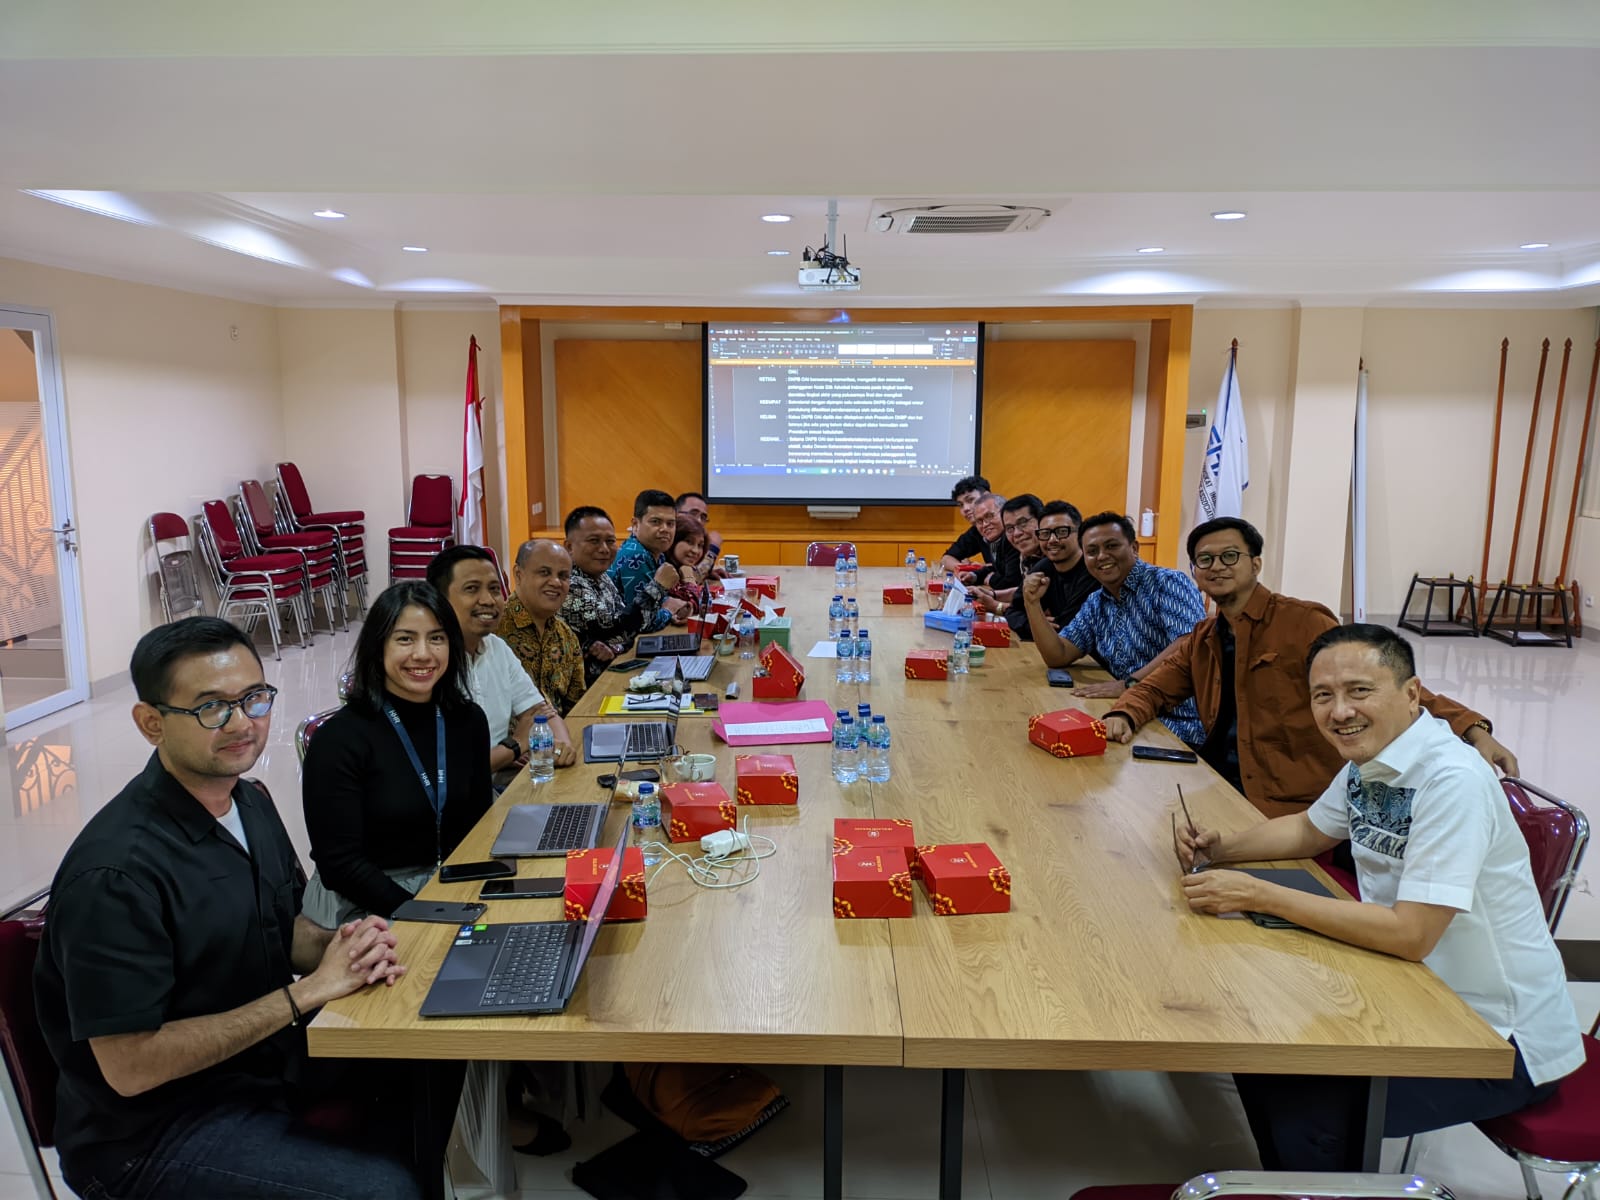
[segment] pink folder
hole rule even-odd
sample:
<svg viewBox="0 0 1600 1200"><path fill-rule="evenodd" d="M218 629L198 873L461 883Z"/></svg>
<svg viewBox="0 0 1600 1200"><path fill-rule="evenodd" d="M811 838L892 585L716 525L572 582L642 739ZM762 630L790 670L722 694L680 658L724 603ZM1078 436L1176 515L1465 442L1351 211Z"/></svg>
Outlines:
<svg viewBox="0 0 1600 1200"><path fill-rule="evenodd" d="M738 746L831 742L834 714L825 701L817 700L783 702L730 702L720 705L712 724L712 731L727 744ZM823 722L825 729L808 731L773 731L728 734L728 726L755 724L813 721L819 719Z"/></svg>

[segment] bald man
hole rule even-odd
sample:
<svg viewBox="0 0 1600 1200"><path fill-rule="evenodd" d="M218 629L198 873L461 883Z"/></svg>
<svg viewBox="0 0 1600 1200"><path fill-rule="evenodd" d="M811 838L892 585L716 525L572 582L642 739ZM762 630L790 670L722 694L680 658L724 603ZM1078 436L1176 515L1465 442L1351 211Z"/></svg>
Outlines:
<svg viewBox="0 0 1600 1200"><path fill-rule="evenodd" d="M583 651L576 633L558 614L569 593L573 560L561 544L548 539L531 539L520 546L514 564L514 589L497 631L510 646L542 694L564 716L586 691Z"/></svg>

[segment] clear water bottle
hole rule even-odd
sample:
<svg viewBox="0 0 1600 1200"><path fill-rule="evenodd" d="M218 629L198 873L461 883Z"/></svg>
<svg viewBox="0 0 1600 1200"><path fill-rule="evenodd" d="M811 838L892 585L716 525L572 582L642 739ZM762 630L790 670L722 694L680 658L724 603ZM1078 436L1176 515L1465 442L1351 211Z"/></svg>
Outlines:
<svg viewBox="0 0 1600 1200"><path fill-rule="evenodd" d="M843 627L846 611L841 594L835 594L832 598L829 608L829 618L828 635L831 640L837 638Z"/></svg>
<svg viewBox="0 0 1600 1200"><path fill-rule="evenodd" d="M928 567L925 559L918 557L915 563L914 587L916 595L921 596L926 595L928 578Z"/></svg>
<svg viewBox="0 0 1600 1200"><path fill-rule="evenodd" d="M836 642L836 682L841 684L856 682L854 665L855 649L854 639L848 630L842 630Z"/></svg>
<svg viewBox="0 0 1600 1200"><path fill-rule="evenodd" d="M852 553L848 556L847 563L847 582L849 587L855 588L858 581L858 573L859 567L857 554Z"/></svg>
<svg viewBox="0 0 1600 1200"><path fill-rule="evenodd" d="M546 716L535 716L534 726L529 736L528 755L528 769L533 783L549 782L555 778L555 755L553 735Z"/></svg>
<svg viewBox="0 0 1600 1200"><path fill-rule="evenodd" d="M964 598L958 610L958 621L960 630L968 635L969 645L976 616L975 608L970 598Z"/></svg>
<svg viewBox="0 0 1600 1200"><path fill-rule="evenodd" d="M888 782L891 777L890 750L890 735L885 716L877 715L872 718L868 732L861 770L863 778L876 783Z"/></svg>
<svg viewBox="0 0 1600 1200"><path fill-rule="evenodd" d="M861 731L864 733L872 718L871 708L870 704L864 703L858 703L855 718Z"/></svg>
<svg viewBox="0 0 1600 1200"><path fill-rule="evenodd" d="M859 736L854 720L847 714L837 720L833 732L832 755L832 770L836 781L847 784L858 780L861 771Z"/></svg>
<svg viewBox="0 0 1600 1200"><path fill-rule="evenodd" d="M755 645L757 633L755 616L747 610L741 609L736 620L735 630L738 642L742 648L740 654L741 659L752 659L756 657Z"/></svg>
<svg viewBox="0 0 1600 1200"><path fill-rule="evenodd" d="M852 595L845 600L846 627L852 635L858 634L859 624L859 611L856 598Z"/></svg>
<svg viewBox="0 0 1600 1200"><path fill-rule="evenodd" d="M856 681L860 683L867 683L871 681L872 647L868 630L862 627L856 639L855 674ZM862 709L869 708L863 704Z"/></svg>
<svg viewBox="0 0 1600 1200"><path fill-rule="evenodd" d="M916 567L917 557L914 549L907 549L904 565L906 576L906 584L915 588L917 584Z"/></svg>
<svg viewBox="0 0 1600 1200"><path fill-rule="evenodd" d="M949 669L952 674L969 674L971 637L969 632L963 629L958 629L954 636L954 641L949 663Z"/></svg>
<svg viewBox="0 0 1600 1200"><path fill-rule="evenodd" d="M630 845L639 847L646 867L655 866L661 859L661 810L655 784L643 781L638 787L637 796L632 805L630 817Z"/></svg>
<svg viewBox="0 0 1600 1200"><path fill-rule="evenodd" d="M848 568L846 555L841 553L836 556L834 584L842 593L848 585Z"/></svg>

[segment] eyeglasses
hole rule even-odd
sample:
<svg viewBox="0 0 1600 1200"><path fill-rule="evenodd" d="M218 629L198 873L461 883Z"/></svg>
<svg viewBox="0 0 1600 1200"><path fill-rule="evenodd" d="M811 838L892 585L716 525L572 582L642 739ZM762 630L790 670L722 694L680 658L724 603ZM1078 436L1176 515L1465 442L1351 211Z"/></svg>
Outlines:
<svg viewBox="0 0 1600 1200"><path fill-rule="evenodd" d="M1040 527L1037 532L1037 539L1042 541L1066 540L1077 532L1076 528L1071 526L1061 526L1048 528Z"/></svg>
<svg viewBox="0 0 1600 1200"><path fill-rule="evenodd" d="M273 707L278 690L270 684L253 690L237 700L212 700L191 709L163 704L154 705L163 713L191 715L204 728L212 730L221 729L231 721L233 712L236 708L248 718L257 719L267 716Z"/></svg>
<svg viewBox="0 0 1600 1200"><path fill-rule="evenodd" d="M1231 548L1216 554L1205 552L1196 555L1193 561L1195 567L1202 570L1210 568L1214 563L1220 561L1222 565L1231 567L1238 563L1244 552Z"/></svg>
<svg viewBox="0 0 1600 1200"><path fill-rule="evenodd" d="M1009 525L1003 525L1007 533L1020 530L1024 530L1034 526L1038 523L1035 518L1029 517L1020 519Z"/></svg>

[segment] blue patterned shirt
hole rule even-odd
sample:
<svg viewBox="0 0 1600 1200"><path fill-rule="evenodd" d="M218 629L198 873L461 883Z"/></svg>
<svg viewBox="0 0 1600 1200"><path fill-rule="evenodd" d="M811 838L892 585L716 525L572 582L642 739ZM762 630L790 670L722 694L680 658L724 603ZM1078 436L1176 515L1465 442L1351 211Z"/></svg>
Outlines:
<svg viewBox="0 0 1600 1200"><path fill-rule="evenodd" d="M1140 560L1124 580L1118 597L1114 598L1103 588L1091 594L1059 636L1096 660L1117 679L1125 679L1150 662L1177 638L1189 633L1205 616L1204 602L1194 582L1183 572L1146 563ZM1199 745L1206 737L1193 697L1161 715L1162 721L1186 744Z"/></svg>
<svg viewBox="0 0 1600 1200"><path fill-rule="evenodd" d="M617 555L606 574L618 585L625 607L634 607L646 585L651 583L654 573L665 560L665 555L655 555L647 549L631 534L618 550ZM662 629L670 622L670 613L658 604L653 611L648 611L641 632L649 633Z"/></svg>

